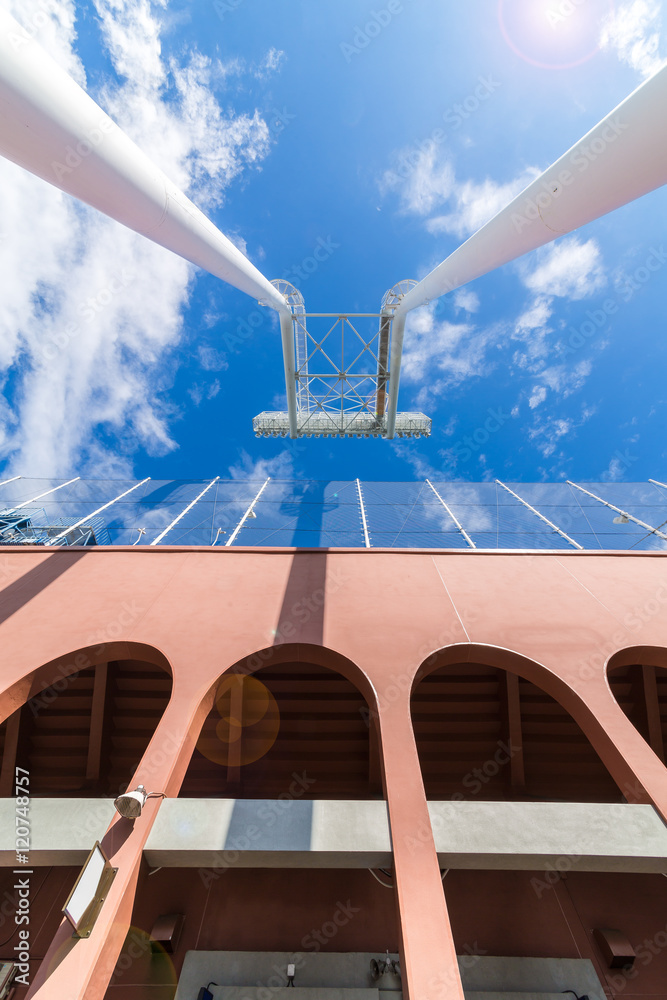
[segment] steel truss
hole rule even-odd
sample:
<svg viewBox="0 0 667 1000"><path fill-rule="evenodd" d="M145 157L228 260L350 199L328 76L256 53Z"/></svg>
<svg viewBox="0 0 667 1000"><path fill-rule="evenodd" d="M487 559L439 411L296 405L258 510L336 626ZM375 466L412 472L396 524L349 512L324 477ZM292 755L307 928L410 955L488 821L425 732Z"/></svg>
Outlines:
<svg viewBox="0 0 667 1000"><path fill-rule="evenodd" d="M254 418L253 425L256 436L326 436L387 437L387 413L391 408L390 389L391 383L390 358L393 311L410 282L403 282L385 295L380 313L306 313L300 292L284 280L275 283L290 305L292 312L291 340L283 336L288 411L265 411ZM431 419L420 413L395 414L395 433L401 437L429 436L431 429Z"/></svg>

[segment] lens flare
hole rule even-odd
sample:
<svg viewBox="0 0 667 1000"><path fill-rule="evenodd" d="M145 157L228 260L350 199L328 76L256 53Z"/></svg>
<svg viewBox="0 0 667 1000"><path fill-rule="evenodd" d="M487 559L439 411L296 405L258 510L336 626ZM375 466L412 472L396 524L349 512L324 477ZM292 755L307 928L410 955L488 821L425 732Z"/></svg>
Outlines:
<svg viewBox="0 0 667 1000"><path fill-rule="evenodd" d="M580 65L593 57L599 51L599 40L604 22L614 13L614 0L499 0L498 13L500 29L508 45L519 57L532 65L546 69L568 69Z"/></svg>
<svg viewBox="0 0 667 1000"><path fill-rule="evenodd" d="M200 753L208 759L223 766L243 766L257 761L271 749L277 737L280 724L280 714L275 698L266 686L255 677L237 674L223 676L216 693L215 709L206 720L196 746Z"/></svg>

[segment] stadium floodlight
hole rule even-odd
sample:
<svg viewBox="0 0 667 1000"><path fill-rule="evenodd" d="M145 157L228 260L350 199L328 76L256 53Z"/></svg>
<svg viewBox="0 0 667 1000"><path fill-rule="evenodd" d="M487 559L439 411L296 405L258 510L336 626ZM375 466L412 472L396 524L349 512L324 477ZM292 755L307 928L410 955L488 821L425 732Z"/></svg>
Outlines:
<svg viewBox="0 0 667 1000"><path fill-rule="evenodd" d="M403 296L394 313L394 338L399 321L404 321L408 312L439 297L644 195L667 183L667 116L663 113L667 102L667 69L666 65L647 80L478 231ZM401 356L393 360L387 437L392 437L391 427L396 409Z"/></svg>
<svg viewBox="0 0 667 1000"><path fill-rule="evenodd" d="M165 175L5 9L0 9L0 154L52 184L257 299L261 298L272 308L289 316L289 308L280 293L264 276Z"/></svg>
<svg viewBox="0 0 667 1000"><path fill-rule="evenodd" d="M379 314L306 314L301 294L286 281L269 281L166 176L5 10L0 10L0 154L264 303L279 313L287 403L286 413L263 413L254 419L257 436L418 436L430 433L430 420L422 414L397 414L397 405L407 313L666 184L667 180L667 65L647 80L506 206L422 280L398 282L386 295ZM315 336L305 321L328 316L336 320L322 335ZM376 330L370 334L352 321L364 317L380 318Z"/></svg>

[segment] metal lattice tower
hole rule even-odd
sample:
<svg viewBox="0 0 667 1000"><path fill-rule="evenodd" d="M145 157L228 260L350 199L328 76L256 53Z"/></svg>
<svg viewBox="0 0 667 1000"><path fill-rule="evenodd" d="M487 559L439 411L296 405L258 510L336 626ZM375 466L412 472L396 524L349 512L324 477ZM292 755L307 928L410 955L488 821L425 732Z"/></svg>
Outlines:
<svg viewBox="0 0 667 1000"><path fill-rule="evenodd" d="M279 280L273 283L285 297L292 311L291 338L289 343L283 327L283 349L291 355L285 359L288 412L266 411L254 418L253 425L256 436L328 436L385 437L387 432L387 405L390 398L391 374L390 356L393 312L407 291L417 283L412 280L401 281L386 293L379 313L306 313L302 294L286 281ZM431 428L431 419L420 413L396 414L396 435L402 437L429 436ZM290 423L290 396L293 404L294 415Z"/></svg>

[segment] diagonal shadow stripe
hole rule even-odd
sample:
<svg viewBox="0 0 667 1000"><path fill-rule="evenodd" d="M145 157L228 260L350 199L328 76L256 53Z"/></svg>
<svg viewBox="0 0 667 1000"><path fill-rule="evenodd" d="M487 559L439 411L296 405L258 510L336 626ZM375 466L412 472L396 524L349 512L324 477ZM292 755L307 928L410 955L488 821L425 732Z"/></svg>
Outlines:
<svg viewBox="0 0 667 1000"><path fill-rule="evenodd" d="M86 554L86 550L76 551L69 550L67 554L55 552L37 566L29 570L18 579L6 586L0 593L0 625L18 611L68 570Z"/></svg>

